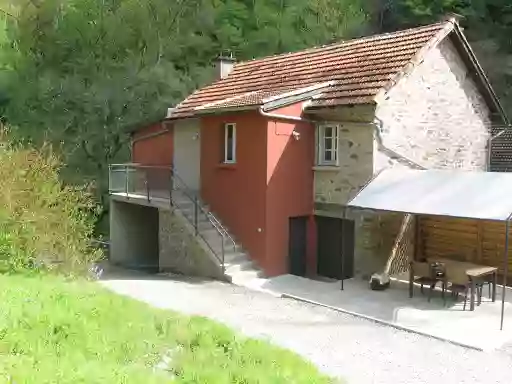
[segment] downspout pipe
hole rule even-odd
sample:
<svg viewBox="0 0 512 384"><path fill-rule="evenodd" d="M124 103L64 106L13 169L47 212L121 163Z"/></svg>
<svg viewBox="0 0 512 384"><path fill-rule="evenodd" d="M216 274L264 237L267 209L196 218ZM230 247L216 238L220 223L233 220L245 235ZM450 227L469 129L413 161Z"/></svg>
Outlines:
<svg viewBox="0 0 512 384"><path fill-rule="evenodd" d="M407 165L416 169L422 170L426 170L427 168L411 160L404 156L385 146L381 135L381 131L383 124L382 120L375 116L375 123L367 123L373 125L374 129L374 134L378 149L387 154L392 158L394 158L398 161L401 161L407 163Z"/></svg>
<svg viewBox="0 0 512 384"><path fill-rule="evenodd" d="M381 119L375 117L375 122L348 122L349 125L373 126L375 139L379 150L386 153L391 157L403 162L407 163L407 165L417 169L423 170L428 169L402 155L389 148L384 145L381 135L381 128L383 124ZM258 109L260 115L273 119L299 122L316 123L321 123L323 122L328 123L324 120L312 119L307 119L300 117L272 113L264 111L263 106ZM344 122L336 122L342 124Z"/></svg>

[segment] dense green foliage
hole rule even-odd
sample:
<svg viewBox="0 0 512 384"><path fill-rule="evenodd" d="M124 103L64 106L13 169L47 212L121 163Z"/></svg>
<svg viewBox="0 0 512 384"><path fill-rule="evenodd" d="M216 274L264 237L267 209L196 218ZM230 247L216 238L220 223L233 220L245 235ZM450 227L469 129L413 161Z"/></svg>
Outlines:
<svg viewBox="0 0 512 384"><path fill-rule="evenodd" d="M360 31L366 17L355 0L147 0L37 0L17 2L4 0L5 35L0 57L4 69L1 73L0 86L4 92L4 117L12 127L16 138L37 143L48 141L62 151L67 165L66 180L74 182L95 181L100 199L105 196L108 164L128 159L128 131L164 116L168 108L181 100L194 89L213 79L212 61L220 53L228 49L241 59L293 50L337 39Z"/></svg>
<svg viewBox="0 0 512 384"><path fill-rule="evenodd" d="M38 269L47 270L55 270L69 274L82 274L90 268L92 262L99 258L100 254L89 246L93 227L91 211L94 207L91 197L83 190L68 186L63 186L59 178L59 163L48 148L40 152L28 149L12 148L0 142L0 179L2 183L0 190L0 272L15 272Z"/></svg>
<svg viewBox="0 0 512 384"><path fill-rule="evenodd" d="M293 50L369 33L387 31L436 21L448 11L464 15L463 26L508 111L512 111L512 96L509 92L512 76L509 57L512 53L512 5L507 0L200 0L0 0L4 27L0 34L0 102L3 107L3 117L12 127L15 138L36 143L49 142L61 151L67 167L64 172L66 182L95 182L98 197L104 202L108 163L126 161L129 155L129 131L164 116L167 109L213 78L212 61L219 53L229 50L240 60Z"/></svg>
<svg viewBox="0 0 512 384"><path fill-rule="evenodd" d="M0 343L2 354L0 362L0 382L5 383L33 384L122 383L198 383L219 384L236 383L259 384L279 383L296 384L326 384L333 381L319 373L314 367L293 353L271 346L264 342L242 338L226 328L203 318L188 318L166 311L152 309L142 303L115 295L100 288L99 284L83 281L64 281L58 278L46 276L33 277L0 275Z"/></svg>
<svg viewBox="0 0 512 384"><path fill-rule="evenodd" d="M435 22L448 13L455 13L462 16L461 23L462 27L499 96L508 114L512 115L512 94L510 90L512 83L512 68L510 61L512 54L512 3L508 0L378 0L378 6L374 11L374 28L378 30L395 30L400 28Z"/></svg>

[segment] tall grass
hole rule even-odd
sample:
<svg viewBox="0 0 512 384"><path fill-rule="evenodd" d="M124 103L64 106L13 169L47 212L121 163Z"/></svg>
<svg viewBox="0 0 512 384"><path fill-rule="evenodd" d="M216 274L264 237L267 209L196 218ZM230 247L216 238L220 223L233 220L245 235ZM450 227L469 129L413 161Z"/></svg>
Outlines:
<svg viewBox="0 0 512 384"><path fill-rule="evenodd" d="M261 341L244 338L225 327L204 318L186 317L173 312L155 309L136 301L116 295L91 282L48 275L31 276L17 275L12 276L0 275L0 383L33 384L158 384L162 383L187 384L332 384L334 380L321 374L314 366L295 354Z"/></svg>
<svg viewBox="0 0 512 384"><path fill-rule="evenodd" d="M59 178L60 162L49 146L38 150L11 145L5 142L0 143L0 272L12 272L42 270L58 271L70 274L80 274L86 271L92 262L101 256L99 251L90 247L90 239L93 229L93 216L94 202L85 189L63 185Z"/></svg>

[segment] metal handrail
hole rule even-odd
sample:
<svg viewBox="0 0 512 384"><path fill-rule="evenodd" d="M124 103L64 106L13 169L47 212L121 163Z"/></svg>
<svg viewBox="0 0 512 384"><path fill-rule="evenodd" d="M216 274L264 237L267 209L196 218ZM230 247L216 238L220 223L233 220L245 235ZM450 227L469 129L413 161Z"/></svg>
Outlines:
<svg viewBox="0 0 512 384"><path fill-rule="evenodd" d="M198 197L189 193L189 188L183 180L175 171L174 167L170 166L151 166L132 163L127 164L113 164L109 165L109 177L113 171L118 171L123 173L125 178L123 187L126 197L130 193L129 189L129 170L138 170L157 169L169 171L169 199L171 206L180 204L173 197L173 191L178 191L189 200L193 203L194 211L194 217L190 219L187 215L183 215L188 222L194 227L195 235L201 237L205 243L219 261L224 271L225 265L225 259L224 240L227 238L233 245L233 250L236 251L236 243L218 219L209 211L205 210L199 201ZM198 229L198 216L200 212L205 217L221 238L221 254L219 255L208 241ZM144 176L143 185L144 183L144 191L148 201L151 199L151 187L148 181L148 172L143 172ZM175 179L184 189L175 189ZM111 188L111 182L109 182L109 192L114 192Z"/></svg>
<svg viewBox="0 0 512 384"><path fill-rule="evenodd" d="M233 245L233 250L236 251L236 243L235 241L228 232L226 228L222 225L215 215L214 215L210 212L208 212L208 216L216 223L212 223L215 225L218 225L223 234Z"/></svg>
<svg viewBox="0 0 512 384"><path fill-rule="evenodd" d="M187 215L183 215L186 220L194 227L196 237L201 237L205 243L212 252L214 254L221 264L224 270L225 264L224 246L223 244L224 240L224 236L221 231L217 228L213 222L209 221L212 226L217 232L220 236L222 240L222 248L221 253L219 256L216 251L209 242L198 229L197 218L194 214L194 220L190 219ZM176 202L171 195L171 199L175 205ZM194 204L194 209L196 209L200 206ZM204 215L208 218L208 216Z"/></svg>
<svg viewBox="0 0 512 384"><path fill-rule="evenodd" d="M211 211L206 211L199 203L198 206L201 210L210 220L215 227L218 227L219 231L223 235L228 238L229 241L233 243L233 249L236 250L236 243L227 230L218 219ZM174 167L171 167L173 172L173 176L179 180L181 184L183 184L186 188L187 191L188 189L187 185L186 184L179 175L175 172ZM190 199L191 197L186 194Z"/></svg>
<svg viewBox="0 0 512 384"><path fill-rule="evenodd" d="M110 168L114 167L129 168L140 168L159 169L172 170L173 168L172 166L168 166L162 165L163 166L157 165L147 165L136 163L126 163L124 164L110 164L109 166Z"/></svg>

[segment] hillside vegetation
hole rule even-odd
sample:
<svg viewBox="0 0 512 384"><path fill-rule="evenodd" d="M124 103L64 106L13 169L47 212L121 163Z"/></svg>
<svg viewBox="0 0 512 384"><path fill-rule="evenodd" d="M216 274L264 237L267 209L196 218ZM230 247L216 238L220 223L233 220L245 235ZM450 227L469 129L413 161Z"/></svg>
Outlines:
<svg viewBox="0 0 512 384"><path fill-rule="evenodd" d="M0 179L2 183L0 190L0 272L12 273L25 272L48 271L64 273L70 275L82 275L87 272L93 262L102 257L100 251L91 247L91 237L94 227L93 214L95 207L92 197L82 188L64 185L60 179L60 162L48 146L39 151L29 148L16 147L0 141Z"/></svg>
<svg viewBox="0 0 512 384"><path fill-rule="evenodd" d="M129 160L129 132L163 117L169 107L175 105L194 90L213 80L212 60L222 52L229 51L242 60L319 45L363 35L389 31L438 21L447 12L455 12L465 17L461 22L508 113L512 112L512 39L512 4L507 0L149 0L0 0L0 13L4 28L0 29L0 103L3 118L12 128L12 138L37 145L47 141L60 153L66 165L61 174L66 182L75 184L92 183L95 188L95 195L103 208L96 219L101 222L107 213L106 197L108 164Z"/></svg>

